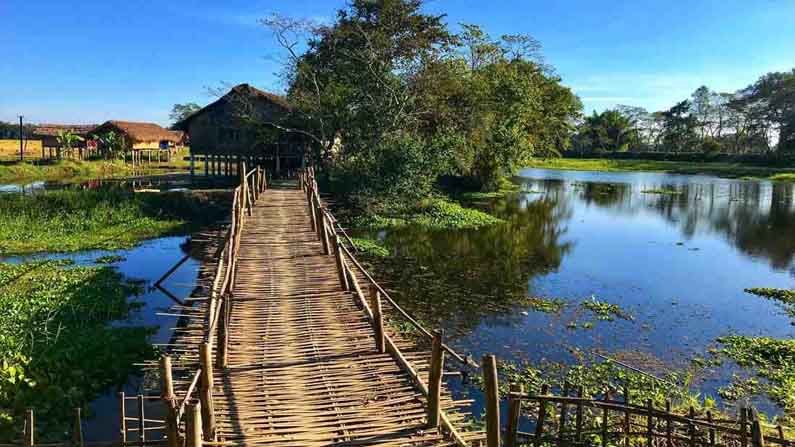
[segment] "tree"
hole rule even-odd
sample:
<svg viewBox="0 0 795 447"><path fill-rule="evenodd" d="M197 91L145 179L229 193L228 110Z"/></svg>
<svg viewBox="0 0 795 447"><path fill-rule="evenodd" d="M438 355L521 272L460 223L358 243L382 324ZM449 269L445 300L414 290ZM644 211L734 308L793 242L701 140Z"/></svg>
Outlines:
<svg viewBox="0 0 795 447"><path fill-rule="evenodd" d="M195 103L189 102L190 103L178 104L174 104L168 118L172 121L172 124L175 124L183 120L192 114L201 109L199 105Z"/></svg>
<svg viewBox="0 0 795 447"><path fill-rule="evenodd" d="M698 121L690 112L693 104L688 100L684 100L676 104L669 110L662 112L663 123L662 136L662 140L666 150L675 152L688 151L692 150L696 146L698 138L696 130L698 126Z"/></svg>
<svg viewBox="0 0 795 447"><path fill-rule="evenodd" d="M580 125L579 132L583 136L581 137L589 146L586 148L591 151L601 150L610 151L625 151L638 142L638 132L634 122L627 116L623 114L618 110L607 110L601 113L594 112Z"/></svg>
<svg viewBox="0 0 795 447"><path fill-rule="evenodd" d="M84 138L76 134L70 130L66 130L62 131L58 131L56 138L59 146L58 151L58 158L61 158L62 153L63 149L70 153L72 149L77 143L84 141Z"/></svg>

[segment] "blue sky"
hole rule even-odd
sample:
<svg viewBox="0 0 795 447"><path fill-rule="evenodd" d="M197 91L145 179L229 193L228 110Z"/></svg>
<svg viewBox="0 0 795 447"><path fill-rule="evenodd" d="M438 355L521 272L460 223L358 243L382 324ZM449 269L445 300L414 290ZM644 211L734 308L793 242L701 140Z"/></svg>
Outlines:
<svg viewBox="0 0 795 447"><path fill-rule="evenodd" d="M328 21L343 1L263 0L188 1L0 0L0 120L13 121L21 113L30 122L99 122L109 119L153 121L166 125L171 105L190 101L205 104L213 100L206 88L243 82L279 92L277 52L268 32L256 24L258 18L273 12ZM516 0L430 0L426 5L427 12L446 13L449 24L478 23L494 36L506 33L529 33L541 41L547 61L556 67L564 82L580 96L588 113L621 104L639 105L650 110L664 109L685 98L702 83L720 91L734 91L752 82L765 72L795 68L795 0L542 1Z"/></svg>

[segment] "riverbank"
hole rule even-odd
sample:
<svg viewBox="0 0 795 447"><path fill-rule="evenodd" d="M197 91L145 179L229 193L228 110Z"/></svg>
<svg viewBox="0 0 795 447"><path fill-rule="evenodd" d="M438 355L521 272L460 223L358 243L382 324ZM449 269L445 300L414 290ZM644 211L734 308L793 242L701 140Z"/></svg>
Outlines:
<svg viewBox="0 0 795 447"><path fill-rule="evenodd" d="M104 188L96 190L75 190L49 191L31 195L9 195L0 202L0 255L46 252L67 252L91 249L113 249L128 248L146 239L173 234L187 233L201 226L215 222L227 215L228 192L193 192L137 193L119 188Z"/></svg>
<svg viewBox="0 0 795 447"><path fill-rule="evenodd" d="M693 174L712 175L727 178L755 179L790 182L795 182L795 168L779 168L728 163L698 162L686 162L643 160L591 159L557 158L553 159L535 159L526 166L532 168L612 172L630 172L634 171L657 172L680 174Z"/></svg>
<svg viewBox="0 0 795 447"><path fill-rule="evenodd" d="M179 157L175 157L171 163L155 164L141 168L134 169L131 164L116 160L92 160L88 161L64 160L48 163L36 164L28 162L6 162L0 163L0 183L8 183L47 180L68 180L108 178L147 174L179 172L188 170L188 164Z"/></svg>

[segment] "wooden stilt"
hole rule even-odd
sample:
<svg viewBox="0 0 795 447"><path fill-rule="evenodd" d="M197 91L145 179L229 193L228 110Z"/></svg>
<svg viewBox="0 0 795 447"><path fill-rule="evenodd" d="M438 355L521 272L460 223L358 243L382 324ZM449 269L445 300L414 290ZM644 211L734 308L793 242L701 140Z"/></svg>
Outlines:
<svg viewBox="0 0 795 447"><path fill-rule="evenodd" d="M371 285L370 290L370 295L372 298L372 306L374 317L374 328L376 345L376 349L381 353L386 352L385 341L384 323L383 318L381 298L380 292L375 285Z"/></svg>
<svg viewBox="0 0 795 447"><path fill-rule="evenodd" d="M205 342L200 347L201 379L200 399L201 403L204 439L206 441L211 442L216 440L216 428L212 390L213 386L213 371L211 347L210 344Z"/></svg>
<svg viewBox="0 0 795 447"><path fill-rule="evenodd" d="M485 355L482 360L483 377L485 390L484 391L486 403L486 425L487 447L500 447L500 426L499 403L499 387L498 383L496 359L494 355Z"/></svg>
<svg viewBox="0 0 795 447"><path fill-rule="evenodd" d="M126 397L124 392L119 392L119 424L120 438L123 443L127 441L127 435L126 412Z"/></svg>
<svg viewBox="0 0 795 447"><path fill-rule="evenodd" d="M186 411L186 438L185 447L202 447L202 429L201 406L199 403L188 405Z"/></svg>
<svg viewBox="0 0 795 447"><path fill-rule="evenodd" d="M444 364L444 351L442 345L443 336L441 331L435 331L433 336L428 385L429 390L428 403L428 423L429 427L438 427L440 423L440 405L442 376Z"/></svg>
<svg viewBox="0 0 795 447"><path fill-rule="evenodd" d="M35 444L35 426L34 413L33 409L27 409L26 414L25 424L24 431L24 445L27 447L33 447Z"/></svg>
<svg viewBox="0 0 795 447"><path fill-rule="evenodd" d="M177 405L174 390L171 357L163 355L160 360L160 369L162 398L166 411L165 422L168 447L179 447L178 425L177 416Z"/></svg>
<svg viewBox="0 0 795 447"><path fill-rule="evenodd" d="M510 390L511 394L508 399L508 417L507 421L505 445L507 447L518 447L518 429L521 412L521 398L511 395L514 393L523 394L523 386L520 384L510 384Z"/></svg>
<svg viewBox="0 0 795 447"><path fill-rule="evenodd" d="M77 447L84 447L85 444L82 425L82 421L81 408L76 406L75 411L75 417L73 433L72 440L73 444Z"/></svg>

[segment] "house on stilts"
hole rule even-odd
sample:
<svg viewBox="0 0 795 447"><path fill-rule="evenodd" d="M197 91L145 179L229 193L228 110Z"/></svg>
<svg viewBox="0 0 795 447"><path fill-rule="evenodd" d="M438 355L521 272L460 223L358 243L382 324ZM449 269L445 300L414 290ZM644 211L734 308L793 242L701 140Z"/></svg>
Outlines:
<svg viewBox="0 0 795 447"><path fill-rule="evenodd" d="M244 162L249 166L261 166L278 176L287 175L303 166L308 143L303 135L284 130L291 114L291 106L284 97L263 91L246 84L240 84L212 103L195 112L176 124L175 128L187 133L190 147L191 173L203 168L196 163L202 163L206 175L232 175L238 172L240 164Z"/></svg>

